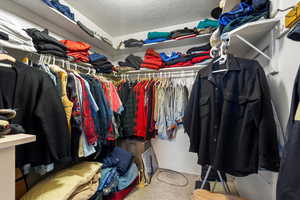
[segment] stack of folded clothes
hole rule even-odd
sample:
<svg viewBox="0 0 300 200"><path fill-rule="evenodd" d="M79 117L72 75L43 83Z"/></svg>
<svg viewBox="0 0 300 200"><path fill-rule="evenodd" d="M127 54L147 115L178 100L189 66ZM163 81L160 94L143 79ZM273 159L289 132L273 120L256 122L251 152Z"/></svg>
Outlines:
<svg viewBox="0 0 300 200"><path fill-rule="evenodd" d="M251 22L256 21L262 18L267 18L269 14L270 6L270 1L268 0L261 0L257 1L252 1L252 3L242 2L237 5L229 12L224 13L220 16L219 20L220 28L220 32L223 33L228 32L244 24Z"/></svg>
<svg viewBox="0 0 300 200"><path fill-rule="evenodd" d="M198 24L196 28L197 28L199 34L206 34L211 33L218 28L219 24L217 20L205 19L203 20L201 20Z"/></svg>
<svg viewBox="0 0 300 200"><path fill-rule="evenodd" d="M211 47L208 43L207 45L196 47L194 47L190 49L184 54L176 52L172 52L169 56L165 53L160 53L160 56L164 63L164 68L182 67L187 66L191 66L195 64L206 64L211 61L210 52Z"/></svg>
<svg viewBox="0 0 300 200"><path fill-rule="evenodd" d="M142 58L138 56L136 56L132 54L128 56L127 56L124 62L122 61L118 62L119 66L124 67L128 67L135 68L132 70L136 70L134 69L139 70L140 68L140 66L143 62Z"/></svg>
<svg viewBox="0 0 300 200"><path fill-rule="evenodd" d="M149 50L148 48L144 57L143 63L140 65L142 68L155 69L157 70L163 67L163 63L164 64L160 56L161 55L152 49L150 47Z"/></svg>
<svg viewBox="0 0 300 200"><path fill-rule="evenodd" d="M33 45L32 38L28 36L28 35L15 21L10 19L5 16L0 15L0 45L6 47L23 50L34 52L36 51Z"/></svg>
<svg viewBox="0 0 300 200"><path fill-rule="evenodd" d="M161 42L165 41L170 39L170 33L168 32L149 32L146 40L144 40L144 43L147 44Z"/></svg>
<svg viewBox="0 0 300 200"><path fill-rule="evenodd" d="M35 47L40 54L48 54L60 57L67 58L67 53L66 51L67 49L65 45L60 43L57 39L49 35L48 30L46 29L42 31L40 31L34 28L30 28L25 30L27 33L32 39Z"/></svg>
<svg viewBox="0 0 300 200"><path fill-rule="evenodd" d="M49 6L57 10L70 19L74 21L75 19L74 13L72 13L69 7L60 3L59 0L41 0Z"/></svg>
<svg viewBox="0 0 300 200"><path fill-rule="evenodd" d="M136 47L142 47L144 44L145 43L141 40L133 39L129 39L124 41L123 41L125 48Z"/></svg>
<svg viewBox="0 0 300 200"><path fill-rule="evenodd" d="M181 29L170 32L170 38L173 39L178 40L190 38L195 37L198 35L198 32L196 28L192 29L186 28L182 29Z"/></svg>
<svg viewBox="0 0 300 200"><path fill-rule="evenodd" d="M103 163L101 176L100 183L98 188L98 192L102 192L104 196L111 197L106 199L112 199L115 193L121 192L129 188L132 184L136 182L139 173L136 165L133 161L133 154L123 149L118 147L114 147L114 149L104 157L101 161ZM120 199L124 199L124 196L121 198Z"/></svg>
<svg viewBox="0 0 300 200"><path fill-rule="evenodd" d="M20 200L47 200L45 199L76 200L89 199L93 197L97 192L99 185L99 180L101 175L100 171L101 167L101 164L97 162L83 162L69 168L59 171L47 177L43 180L30 189Z"/></svg>
<svg viewBox="0 0 300 200"><path fill-rule="evenodd" d="M74 58L73 62L89 62L89 52L88 52L91 47L89 44L79 41L65 40L61 40L60 42L67 47L67 55Z"/></svg>
<svg viewBox="0 0 300 200"><path fill-rule="evenodd" d="M107 57L103 55L96 53L89 55L89 61L93 66L96 70L97 73L112 73L113 71L113 67L114 67L110 61L108 61Z"/></svg>
<svg viewBox="0 0 300 200"><path fill-rule="evenodd" d="M17 113L16 112L15 110L9 109L0 109L0 136L2 136L8 134L14 134L25 133L25 131L21 125L15 124L10 124L9 121L15 118Z"/></svg>

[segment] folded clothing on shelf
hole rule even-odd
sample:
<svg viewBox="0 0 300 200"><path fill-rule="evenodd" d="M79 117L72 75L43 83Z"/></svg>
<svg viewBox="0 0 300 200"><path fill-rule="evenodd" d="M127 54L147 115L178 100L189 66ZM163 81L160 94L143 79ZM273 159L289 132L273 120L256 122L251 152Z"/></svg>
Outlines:
<svg viewBox="0 0 300 200"><path fill-rule="evenodd" d="M75 58L75 62L89 62L89 52L88 52L91 47L89 44L80 41L64 40L59 41L64 45L66 46L67 50L67 55Z"/></svg>
<svg viewBox="0 0 300 200"><path fill-rule="evenodd" d="M169 39L170 37L170 33L168 32L149 32L147 36L147 39L150 40L163 38L165 39Z"/></svg>
<svg viewBox="0 0 300 200"><path fill-rule="evenodd" d="M143 44L148 44L162 42L167 40L169 39L163 38L159 38L155 39L147 39L143 41L145 43Z"/></svg>
<svg viewBox="0 0 300 200"><path fill-rule="evenodd" d="M197 36L198 32L197 29L193 29L185 28L184 29L180 29L170 32L170 35L171 39L175 39L179 37L192 35L196 34Z"/></svg>
<svg viewBox="0 0 300 200"><path fill-rule="evenodd" d="M149 50L148 48L144 57L143 63L141 65L142 68L156 69L160 69L163 65L163 62L160 56L161 55L152 49L150 47Z"/></svg>
<svg viewBox="0 0 300 200"><path fill-rule="evenodd" d="M230 11L222 14L219 19L220 28L220 32L223 33L228 32L246 23L256 21L263 17L268 17L270 8L270 2L267 0L261 0L259 1L253 1L252 3L242 2L235 7Z"/></svg>
<svg viewBox="0 0 300 200"><path fill-rule="evenodd" d="M89 56L89 61L93 66L96 70L97 73L112 73L113 71L113 64L109 61L108 61L107 57L101 54L95 53L90 55Z"/></svg>
<svg viewBox="0 0 300 200"><path fill-rule="evenodd" d="M47 29L40 31L39 30L34 28L30 28L25 30L27 33L32 39L35 47L40 54L47 54L54 55L60 57L66 58L67 56L67 48L64 44L60 43L57 39L49 35L49 33Z"/></svg>
<svg viewBox="0 0 300 200"><path fill-rule="evenodd" d="M8 47L18 49L35 52L36 51L33 44L32 39L21 27L20 25L15 22L15 20L10 19L6 16L4 16L0 15L0 32L1 30L0 37L0 45L4 47Z"/></svg>
<svg viewBox="0 0 300 200"><path fill-rule="evenodd" d="M71 11L69 7L60 3L58 0L41 0L49 6L56 9L57 10L70 19L74 21L75 19L74 13L72 12Z"/></svg>
<svg viewBox="0 0 300 200"><path fill-rule="evenodd" d="M213 28L217 28L219 26L219 22L217 20L213 20L209 19L206 18L206 19L200 21L197 26L196 28L198 29Z"/></svg>
<svg viewBox="0 0 300 200"><path fill-rule="evenodd" d="M101 54L95 53L89 55L89 60L91 64L96 63L98 61L107 61L107 57Z"/></svg>
<svg viewBox="0 0 300 200"><path fill-rule="evenodd" d="M120 61L118 64L121 66L130 67L132 67L136 69L137 70L141 69L140 68L140 66L143 62L142 58L138 56L136 56L132 54L128 56L127 56L125 60L125 62Z"/></svg>
<svg viewBox="0 0 300 200"><path fill-rule="evenodd" d="M129 39L127 40L126 40L122 43L124 43L125 48L136 47L142 47L144 44L145 43L141 40L133 39Z"/></svg>

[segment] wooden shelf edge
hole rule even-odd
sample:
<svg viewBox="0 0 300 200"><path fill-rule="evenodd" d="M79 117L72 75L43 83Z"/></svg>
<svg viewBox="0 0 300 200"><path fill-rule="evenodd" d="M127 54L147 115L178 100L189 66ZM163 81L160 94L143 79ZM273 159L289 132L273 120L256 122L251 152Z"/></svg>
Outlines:
<svg viewBox="0 0 300 200"><path fill-rule="evenodd" d="M0 149L6 148L23 144L30 143L36 141L36 137L35 135L23 134L16 134L14 135L7 135L0 138Z"/></svg>

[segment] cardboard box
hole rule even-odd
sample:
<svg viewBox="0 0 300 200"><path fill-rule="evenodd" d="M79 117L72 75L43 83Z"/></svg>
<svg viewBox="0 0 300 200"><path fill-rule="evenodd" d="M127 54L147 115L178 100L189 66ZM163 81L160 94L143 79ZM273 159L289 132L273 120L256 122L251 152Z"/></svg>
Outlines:
<svg viewBox="0 0 300 200"><path fill-rule="evenodd" d="M145 140L147 141L135 139L120 139L122 140L118 140L118 146L130 152L134 155L134 160L137 165L139 169L143 169L143 164L141 155L149 148L151 147L151 143L150 140Z"/></svg>

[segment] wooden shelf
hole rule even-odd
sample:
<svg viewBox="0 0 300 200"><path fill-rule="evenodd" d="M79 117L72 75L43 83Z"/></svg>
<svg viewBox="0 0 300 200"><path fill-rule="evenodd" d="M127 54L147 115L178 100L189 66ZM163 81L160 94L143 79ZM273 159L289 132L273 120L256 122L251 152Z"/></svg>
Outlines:
<svg viewBox="0 0 300 200"><path fill-rule="evenodd" d="M189 45L195 45L203 43L208 43L210 38L211 34L204 34L200 35L196 36L198 37L184 39L180 40L169 40L162 42L154 43L150 44L146 44L141 47L123 48L122 47L119 51L118 49L118 54L129 54L138 52L145 51L149 48L153 48L155 50L170 48L172 48Z"/></svg>
<svg viewBox="0 0 300 200"><path fill-rule="evenodd" d="M0 149L7 148L12 146L16 146L19 145L36 141L36 136L27 134L18 134L14 135L8 135L1 137L0 138Z"/></svg>

